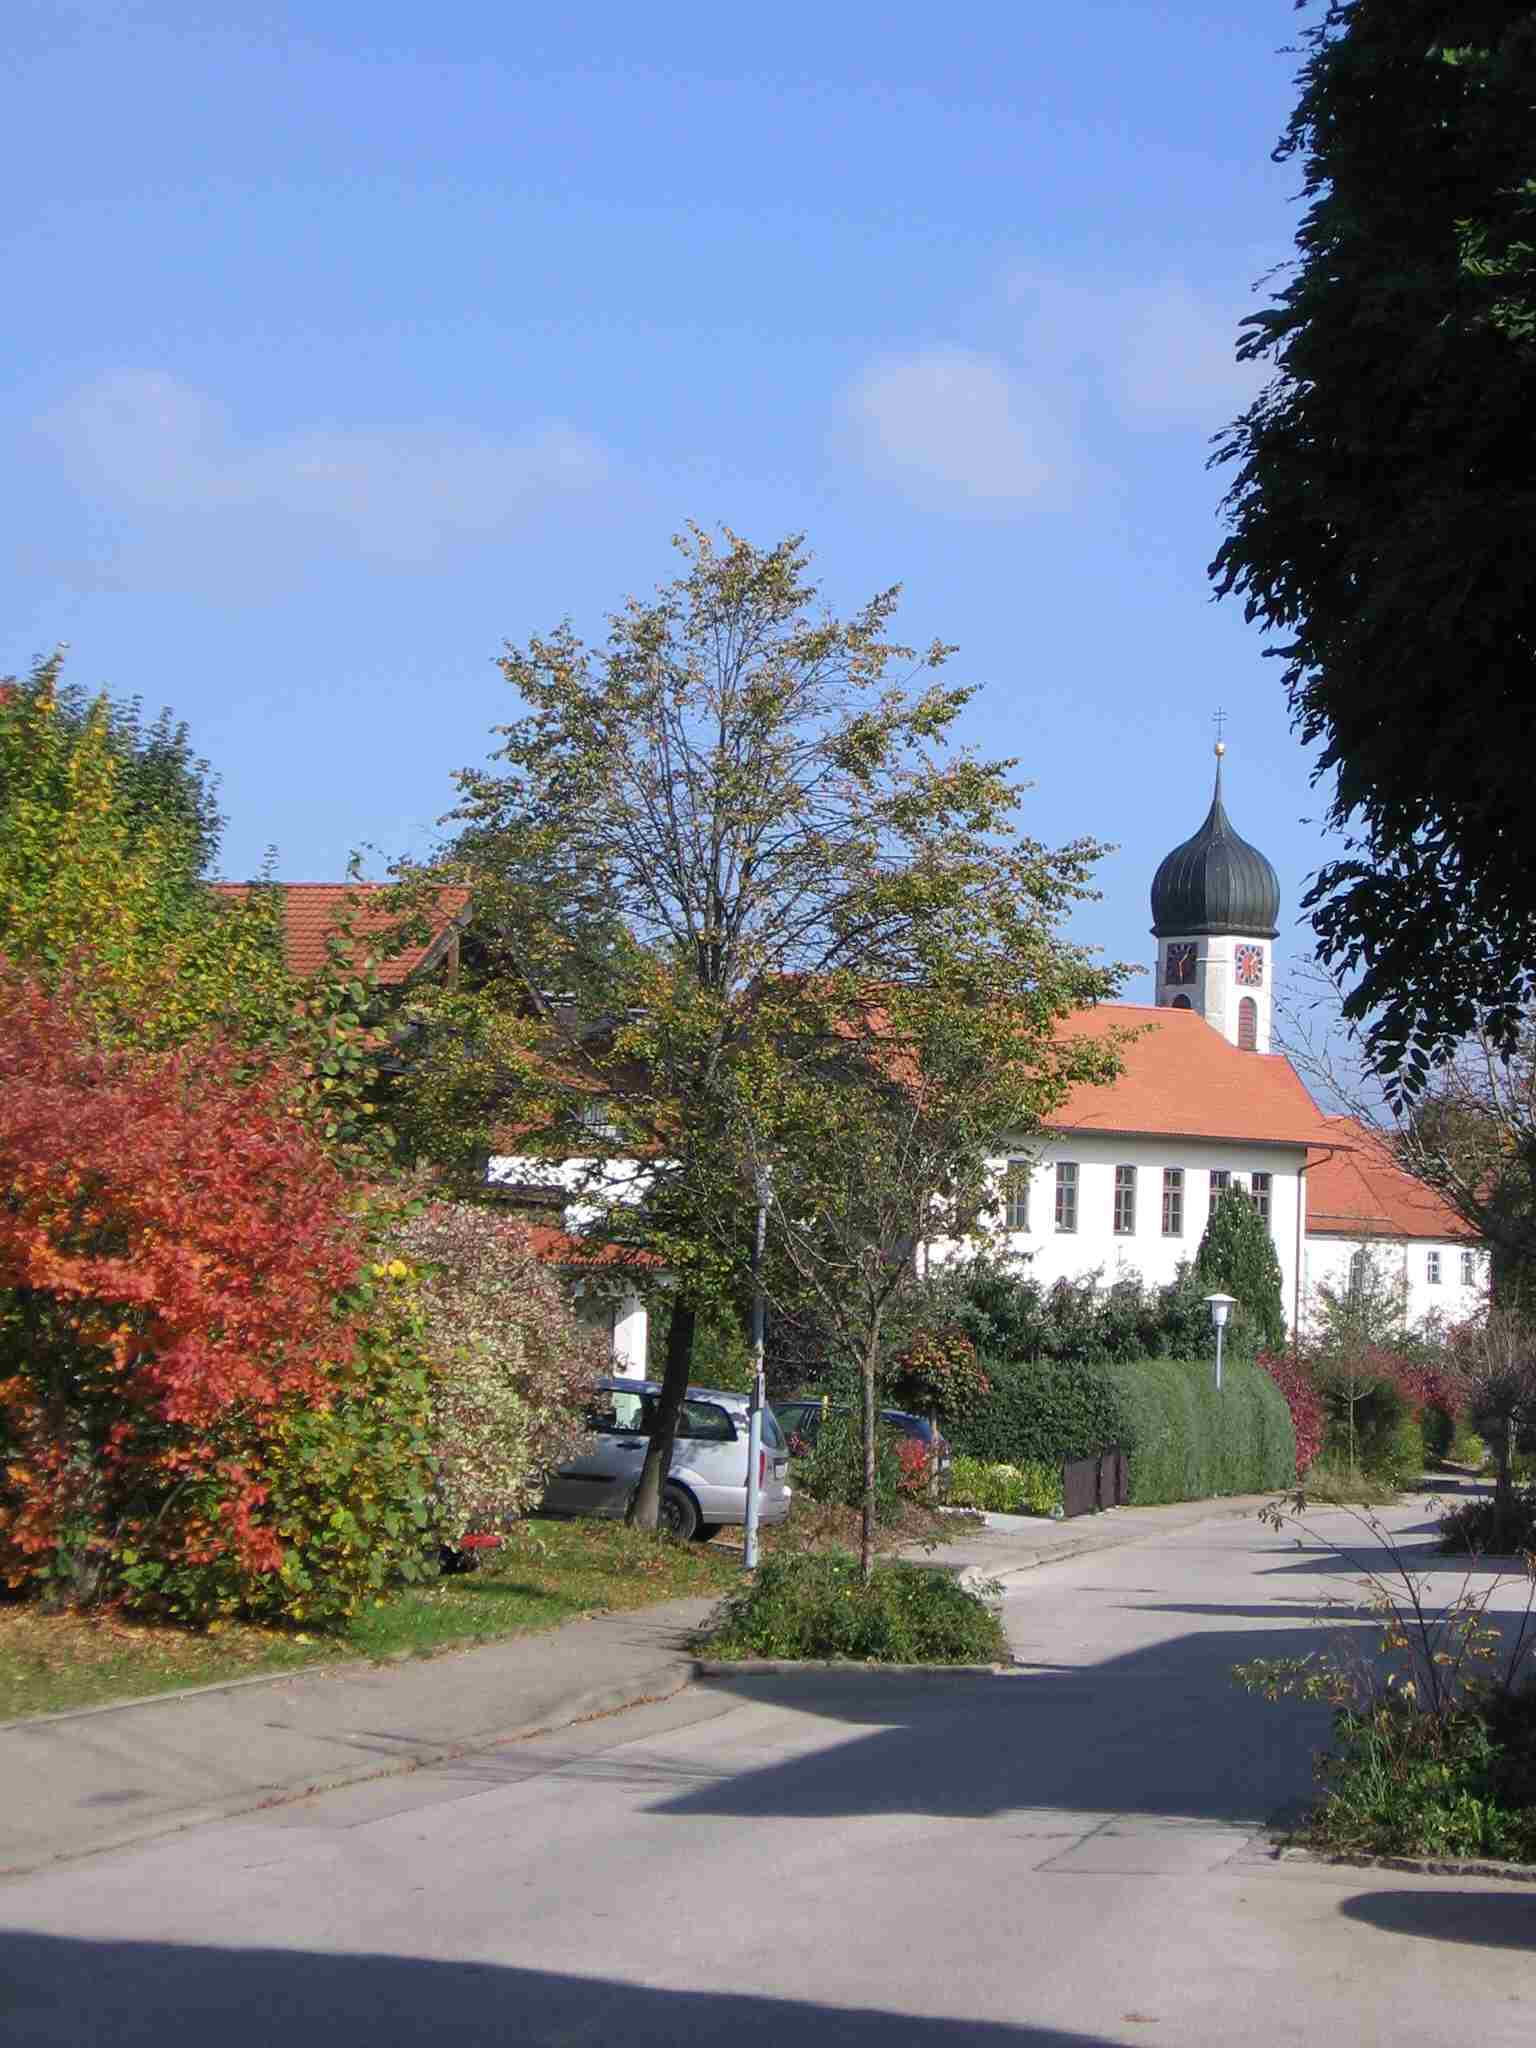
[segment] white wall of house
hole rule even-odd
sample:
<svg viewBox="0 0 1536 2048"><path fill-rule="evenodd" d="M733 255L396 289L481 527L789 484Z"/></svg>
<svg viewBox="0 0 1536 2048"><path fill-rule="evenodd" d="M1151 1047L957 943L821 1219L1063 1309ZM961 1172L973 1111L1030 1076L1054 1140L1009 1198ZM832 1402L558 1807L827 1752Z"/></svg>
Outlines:
<svg viewBox="0 0 1536 2048"><path fill-rule="evenodd" d="M1315 1329L1323 1315L1317 1291L1321 1285L1341 1295L1349 1290L1351 1261L1357 1253L1366 1252L1384 1280L1403 1284L1406 1320L1415 1325L1434 1313L1454 1323L1478 1313L1486 1304L1490 1280L1489 1253L1460 1241L1392 1238L1370 1239L1316 1235L1305 1242L1303 1330Z"/></svg>
<svg viewBox="0 0 1536 2048"><path fill-rule="evenodd" d="M616 1376L646 1378L648 1357L648 1310L643 1295L615 1281L578 1272L566 1275L576 1314L583 1322L601 1332L610 1343L613 1355L612 1370Z"/></svg>
<svg viewBox="0 0 1536 2048"><path fill-rule="evenodd" d="M1253 1174L1269 1174L1269 1226L1279 1262L1288 1324L1295 1313L1298 1203L1304 1199L1299 1174L1306 1155L1300 1147L1205 1140L1079 1133L1053 1134L1010 1156L1028 1160L1028 1228L1001 1228L987 1240L995 1252L1028 1257L1028 1273L1046 1286L1061 1278L1078 1279L1100 1269L1104 1285L1133 1273L1158 1286L1175 1280L1180 1262L1193 1259L1209 1219L1213 1174L1224 1174L1251 1191ZM1058 1167L1076 1166L1076 1230L1057 1229ZM1116 1229L1117 1168L1135 1168L1135 1209L1132 1229ZM1182 1173L1182 1209L1177 1230L1163 1230L1164 1174ZM937 1240L927 1250L936 1265L961 1250L952 1240ZM1001 1157L995 1164L1000 1177L1009 1162Z"/></svg>
<svg viewBox="0 0 1536 2048"><path fill-rule="evenodd" d="M655 1166L638 1160L579 1157L557 1160L534 1156L491 1155L487 1167L488 1183L544 1188L567 1195L563 1227L574 1232L590 1226L609 1206L638 1202L644 1196L654 1176Z"/></svg>

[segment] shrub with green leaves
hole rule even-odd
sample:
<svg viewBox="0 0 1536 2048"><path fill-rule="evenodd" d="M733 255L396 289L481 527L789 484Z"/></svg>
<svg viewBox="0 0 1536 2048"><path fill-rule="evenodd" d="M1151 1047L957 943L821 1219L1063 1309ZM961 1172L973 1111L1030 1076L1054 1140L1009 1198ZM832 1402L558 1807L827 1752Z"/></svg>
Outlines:
<svg viewBox="0 0 1536 2048"><path fill-rule="evenodd" d="M1232 1316L1231 1341L1239 1350L1280 1349L1285 1339L1282 1275L1270 1230L1244 1189L1233 1187L1217 1195L1194 1264L1193 1277L1201 1293L1223 1292L1234 1296L1237 1304Z"/></svg>
<svg viewBox="0 0 1536 2048"><path fill-rule="evenodd" d="M949 1504L994 1513L1049 1515L1063 1505L1063 1484L1061 1466L1032 1461L1021 1464L991 1463L963 1456L953 1459L950 1478Z"/></svg>
<svg viewBox="0 0 1536 2048"><path fill-rule="evenodd" d="M896 1407L933 1419L948 1429L977 1412L990 1392L990 1381L971 1340L957 1325L922 1328L910 1339L895 1362L888 1379L889 1396Z"/></svg>
<svg viewBox="0 0 1536 2048"><path fill-rule="evenodd" d="M773 1556L760 1566L751 1584L729 1598L694 1647L718 1658L842 1659L878 1663L991 1664L1007 1655L1006 1641L998 1615L983 1596L961 1586L955 1577L943 1569L901 1562L876 1564L869 1582L860 1584L858 1557L841 1550Z"/></svg>
<svg viewBox="0 0 1536 2048"><path fill-rule="evenodd" d="M1245 1359L1226 1360L1222 1389L1217 1393L1211 1361L1158 1359L1107 1368L1129 1420L1130 1502L1142 1505L1260 1492L1293 1485L1296 1471L1295 1433L1286 1399L1267 1371Z"/></svg>
<svg viewBox="0 0 1536 2048"><path fill-rule="evenodd" d="M864 1499L864 1477L862 1430L860 1414L833 1411L823 1417L809 1453L796 1461L792 1475L796 1490L825 1506L858 1507ZM900 1450L906 1439L889 1426L879 1425L876 1430L875 1504L877 1520L885 1524L899 1515L906 1474Z"/></svg>

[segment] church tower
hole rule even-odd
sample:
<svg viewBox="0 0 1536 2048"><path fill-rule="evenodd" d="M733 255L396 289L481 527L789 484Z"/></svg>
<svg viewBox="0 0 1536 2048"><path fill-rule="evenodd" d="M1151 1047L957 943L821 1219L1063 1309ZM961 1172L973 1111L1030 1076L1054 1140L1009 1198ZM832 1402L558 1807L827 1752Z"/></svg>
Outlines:
<svg viewBox="0 0 1536 2048"><path fill-rule="evenodd" d="M1152 930L1159 944L1156 974L1156 1005L1193 1009L1238 1048L1268 1053L1271 1047L1273 959L1280 896L1278 878L1269 860L1235 833L1224 809L1222 789L1223 742L1217 741L1214 792L1210 810L1198 832L1167 855L1158 868L1151 890Z"/></svg>

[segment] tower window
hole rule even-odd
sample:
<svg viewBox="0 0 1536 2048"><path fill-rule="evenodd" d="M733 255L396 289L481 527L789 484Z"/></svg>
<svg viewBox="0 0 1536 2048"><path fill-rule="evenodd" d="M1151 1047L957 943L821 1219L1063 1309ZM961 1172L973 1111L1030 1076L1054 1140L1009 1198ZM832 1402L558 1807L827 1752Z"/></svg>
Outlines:
<svg viewBox="0 0 1536 2048"><path fill-rule="evenodd" d="M1005 1224L1009 1231L1027 1232L1029 1228L1029 1203L1030 1161L1021 1157L1008 1160L1005 1179Z"/></svg>
<svg viewBox="0 0 1536 2048"><path fill-rule="evenodd" d="M1170 1168L1163 1171L1162 1204L1162 1235L1178 1237L1183 1235L1184 1169Z"/></svg>
<svg viewBox="0 0 1536 2048"><path fill-rule="evenodd" d="M1077 1229L1078 1205L1078 1168L1076 1164L1063 1162L1057 1164L1055 1198L1055 1227L1058 1233L1074 1233Z"/></svg>
<svg viewBox="0 0 1536 2048"><path fill-rule="evenodd" d="M1113 1229L1116 1234L1134 1234L1136 1226L1136 1197L1137 1169L1132 1165L1118 1165L1115 1170L1114 1209Z"/></svg>
<svg viewBox="0 0 1536 2048"><path fill-rule="evenodd" d="M1170 1007L1187 1011L1192 1009L1191 999L1186 995L1182 993L1174 997Z"/></svg>
<svg viewBox="0 0 1536 2048"><path fill-rule="evenodd" d="M1258 1019L1257 1004L1253 997L1243 997L1238 1004L1238 1031L1237 1042L1240 1049L1253 1050L1257 1049Z"/></svg>

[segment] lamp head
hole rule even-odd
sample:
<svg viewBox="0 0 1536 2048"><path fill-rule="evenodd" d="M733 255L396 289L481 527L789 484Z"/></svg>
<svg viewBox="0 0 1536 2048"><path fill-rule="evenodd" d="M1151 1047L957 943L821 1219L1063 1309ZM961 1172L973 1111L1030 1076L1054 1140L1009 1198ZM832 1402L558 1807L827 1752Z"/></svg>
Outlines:
<svg viewBox="0 0 1536 2048"><path fill-rule="evenodd" d="M1228 1321L1231 1310L1236 1304L1236 1297L1221 1293L1214 1293L1204 1297L1210 1310L1213 1325L1218 1329L1224 1328Z"/></svg>

